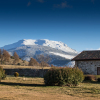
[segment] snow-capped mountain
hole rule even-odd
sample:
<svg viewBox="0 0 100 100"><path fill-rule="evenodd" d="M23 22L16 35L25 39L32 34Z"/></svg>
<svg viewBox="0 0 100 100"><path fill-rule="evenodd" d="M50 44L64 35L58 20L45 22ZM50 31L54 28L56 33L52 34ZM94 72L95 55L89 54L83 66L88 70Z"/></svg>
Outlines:
<svg viewBox="0 0 100 100"><path fill-rule="evenodd" d="M69 47L65 44L59 41L53 41L46 39L33 40L31 39L25 39L21 40L15 43L1 47L1 49L3 49L7 50L12 56L15 51L16 51L20 58L21 58L28 61L30 60L30 57L36 58L36 56L41 54L45 55L49 55L51 59L51 62L48 63L56 65L59 66L61 66L67 64L70 60L70 59L74 57L78 54L77 51L74 50Z"/></svg>
<svg viewBox="0 0 100 100"><path fill-rule="evenodd" d="M65 65L69 67L74 67L75 65L75 61L71 61L67 64Z"/></svg>

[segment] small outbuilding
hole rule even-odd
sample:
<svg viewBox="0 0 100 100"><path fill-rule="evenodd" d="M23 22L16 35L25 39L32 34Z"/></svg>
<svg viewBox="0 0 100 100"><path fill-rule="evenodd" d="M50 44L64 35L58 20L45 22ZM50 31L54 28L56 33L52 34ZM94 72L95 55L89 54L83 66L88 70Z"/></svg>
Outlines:
<svg viewBox="0 0 100 100"><path fill-rule="evenodd" d="M84 73L85 74L91 74L96 75L100 75L100 50L94 50L92 51L83 51L71 60L74 61L75 61L75 66L76 66L81 69Z"/></svg>

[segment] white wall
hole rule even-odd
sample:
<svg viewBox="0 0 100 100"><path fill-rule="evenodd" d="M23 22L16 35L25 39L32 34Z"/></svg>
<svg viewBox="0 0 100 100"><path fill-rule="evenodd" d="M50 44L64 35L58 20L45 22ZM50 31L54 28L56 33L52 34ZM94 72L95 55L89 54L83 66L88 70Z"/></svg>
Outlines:
<svg viewBox="0 0 100 100"><path fill-rule="evenodd" d="M97 67L100 67L100 60L91 60L89 61L75 61L75 65L80 68L81 68L81 69L84 73L85 74L90 74L97 75Z"/></svg>

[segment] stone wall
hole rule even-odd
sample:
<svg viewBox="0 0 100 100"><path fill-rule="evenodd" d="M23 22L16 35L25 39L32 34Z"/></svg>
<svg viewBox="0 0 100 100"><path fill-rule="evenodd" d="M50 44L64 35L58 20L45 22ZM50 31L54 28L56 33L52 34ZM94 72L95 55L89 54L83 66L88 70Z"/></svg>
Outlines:
<svg viewBox="0 0 100 100"><path fill-rule="evenodd" d="M83 74L90 74L97 75L97 67L100 67L100 60L90 60L88 61L75 61L75 65L79 68L83 70L82 71L85 73Z"/></svg>
<svg viewBox="0 0 100 100"><path fill-rule="evenodd" d="M24 69L4 69L7 75L14 75L15 72L18 72L19 74L19 76L34 77L43 77L44 75L48 70L49 69L31 69L28 68Z"/></svg>

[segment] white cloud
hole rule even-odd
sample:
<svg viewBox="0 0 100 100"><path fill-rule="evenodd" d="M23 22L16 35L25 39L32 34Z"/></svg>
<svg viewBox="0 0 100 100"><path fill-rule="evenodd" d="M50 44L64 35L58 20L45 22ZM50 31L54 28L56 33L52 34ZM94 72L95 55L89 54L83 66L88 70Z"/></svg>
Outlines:
<svg viewBox="0 0 100 100"><path fill-rule="evenodd" d="M86 48L86 50L100 50L100 48L96 49L90 48Z"/></svg>
<svg viewBox="0 0 100 100"><path fill-rule="evenodd" d="M86 50L94 50L96 49L90 48L86 48Z"/></svg>
<svg viewBox="0 0 100 100"><path fill-rule="evenodd" d="M96 49L99 50L100 50L100 48Z"/></svg>
<svg viewBox="0 0 100 100"><path fill-rule="evenodd" d="M57 8L72 8L72 6L68 5L67 2L63 2L60 4L54 4L54 7Z"/></svg>
<svg viewBox="0 0 100 100"><path fill-rule="evenodd" d="M38 2L43 3L45 1L43 0L38 0Z"/></svg>
<svg viewBox="0 0 100 100"><path fill-rule="evenodd" d="M94 5L94 0L92 0L91 1Z"/></svg>
<svg viewBox="0 0 100 100"><path fill-rule="evenodd" d="M32 5L31 4L30 0L27 5L28 6Z"/></svg>

